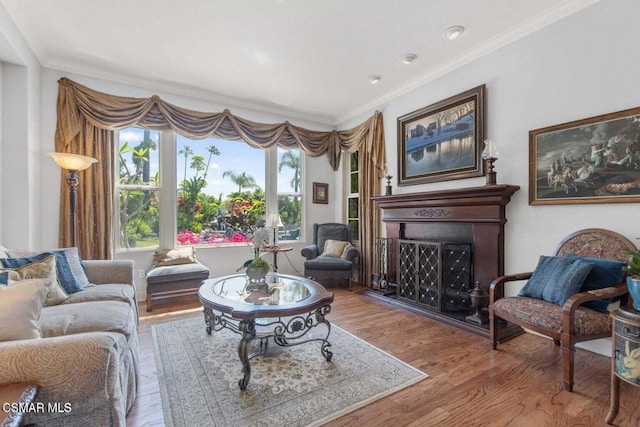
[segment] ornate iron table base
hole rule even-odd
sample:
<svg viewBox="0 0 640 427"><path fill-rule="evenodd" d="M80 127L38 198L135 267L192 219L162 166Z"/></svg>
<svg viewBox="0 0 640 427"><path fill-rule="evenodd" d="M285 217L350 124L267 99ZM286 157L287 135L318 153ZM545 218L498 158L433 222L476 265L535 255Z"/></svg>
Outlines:
<svg viewBox="0 0 640 427"><path fill-rule="evenodd" d="M211 335L212 331L218 331L225 328L242 336L238 348L238 355L243 367L243 377L239 381L240 390L246 390L251 374L250 358L266 354L268 338L272 338L278 346L289 347L314 341L321 341L321 346L320 350L323 357L330 363L333 353L328 349L331 345L328 340L332 326L325 317L331 310L330 305L325 305L304 315L297 315L290 317L269 319L265 318L257 319L238 320L223 313L218 314L208 307L203 308L207 334ZM311 338L307 336L310 330L322 324L326 325L327 329L326 336L319 338ZM251 343L257 336L260 340L260 350L254 354L249 354ZM260 332L256 332L256 323L260 329Z"/></svg>

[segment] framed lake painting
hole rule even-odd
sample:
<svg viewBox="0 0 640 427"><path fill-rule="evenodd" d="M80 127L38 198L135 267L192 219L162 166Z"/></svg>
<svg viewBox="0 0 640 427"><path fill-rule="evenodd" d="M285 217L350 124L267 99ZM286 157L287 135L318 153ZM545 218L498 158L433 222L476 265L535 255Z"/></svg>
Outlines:
<svg viewBox="0 0 640 427"><path fill-rule="evenodd" d="M640 107L529 131L529 205L640 202Z"/></svg>
<svg viewBox="0 0 640 427"><path fill-rule="evenodd" d="M484 172L483 162L481 157L482 145L484 138L484 102L485 86L483 85L398 118L398 186L409 185L481 176Z"/></svg>

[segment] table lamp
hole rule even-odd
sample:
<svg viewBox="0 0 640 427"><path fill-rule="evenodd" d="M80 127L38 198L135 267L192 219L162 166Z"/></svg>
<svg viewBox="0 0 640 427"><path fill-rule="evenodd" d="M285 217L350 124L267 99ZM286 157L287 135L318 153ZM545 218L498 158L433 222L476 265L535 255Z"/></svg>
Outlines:
<svg viewBox="0 0 640 427"><path fill-rule="evenodd" d="M278 212L275 212L270 215L270 219L268 225L268 226L273 228L273 246L277 246L277 231L278 227L284 227L283 222L282 224L281 218Z"/></svg>

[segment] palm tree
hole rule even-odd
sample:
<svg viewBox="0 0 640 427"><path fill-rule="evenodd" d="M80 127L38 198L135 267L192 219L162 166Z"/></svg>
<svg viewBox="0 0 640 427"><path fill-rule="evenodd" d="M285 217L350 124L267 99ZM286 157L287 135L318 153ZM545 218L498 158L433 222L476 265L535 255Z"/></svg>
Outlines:
<svg viewBox="0 0 640 427"><path fill-rule="evenodd" d="M224 178L228 176L234 183L238 185L238 192L240 193L243 188L254 188L258 187L253 177L243 172L239 174L237 172L230 170L223 172L222 178Z"/></svg>
<svg viewBox="0 0 640 427"><path fill-rule="evenodd" d="M212 145L207 147L207 152L209 153L209 157L207 161L206 168L204 172L203 179L205 179L206 180L209 168L211 163L211 159L213 155L219 156L220 152L216 146Z"/></svg>
<svg viewBox="0 0 640 427"><path fill-rule="evenodd" d="M278 168L278 172L282 172L283 167L287 167L294 170L294 175L291 181L291 185L297 194L300 184L301 180L300 172L301 168L301 158L299 154L294 154L294 152L288 149L283 155L280 161Z"/></svg>
<svg viewBox="0 0 640 427"><path fill-rule="evenodd" d="M150 178L150 170L149 151L157 149L157 145L150 137L150 132L148 129L144 129L143 134L143 139L138 146L135 147L133 151L147 149L147 151L144 158L142 158L142 179L145 183L149 182Z"/></svg>
<svg viewBox="0 0 640 427"><path fill-rule="evenodd" d="M178 154L184 155L185 160L184 171L184 176L183 180L186 181L188 157L193 154L193 150L187 145L185 145L183 149L178 152Z"/></svg>

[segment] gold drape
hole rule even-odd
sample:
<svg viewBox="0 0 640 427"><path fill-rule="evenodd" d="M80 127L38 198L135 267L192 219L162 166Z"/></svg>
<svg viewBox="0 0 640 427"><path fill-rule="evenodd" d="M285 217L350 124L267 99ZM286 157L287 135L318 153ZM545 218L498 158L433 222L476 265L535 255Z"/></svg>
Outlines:
<svg viewBox="0 0 640 427"><path fill-rule="evenodd" d="M353 136L350 144L343 144L343 149L349 153L359 151L358 160L359 181L358 185L359 195L359 235L361 256L360 261L360 283L368 285L371 278L373 267L375 238L379 237L380 211L371 199L372 196L380 194L380 180L386 172L383 118L381 112L377 112L368 121L349 131ZM366 128L362 125L367 124Z"/></svg>
<svg viewBox="0 0 640 427"><path fill-rule="evenodd" d="M86 170L78 171L79 181L76 203L77 215L76 243L79 248L81 256L86 259L108 259L112 258L113 221L113 154L114 132L97 127L88 121L82 120L68 97L58 97L58 121L55 142L55 152L69 152L94 157L100 161ZM60 222L59 227L59 247L71 246L71 230L68 218L70 210L69 189L66 183L66 173L64 170L61 177Z"/></svg>
<svg viewBox="0 0 640 427"><path fill-rule="evenodd" d="M379 112L356 127L343 131L314 131L288 123L270 124L257 123L231 114L229 110L218 113L199 112L172 105L155 96L148 98L139 98L115 96L90 89L67 78L60 78L59 83L55 151L83 154L97 158L99 162L87 170L79 172L80 180L78 191L78 227L77 244L83 257L89 259L107 259L112 257L114 161L113 157L114 131L135 125L155 130L172 130L189 138L198 139L213 137L230 140L241 140L256 148L266 148L276 145L287 148L299 148L307 155L315 157L326 154L333 169L338 170L342 151L360 151L361 171L367 173L366 186L361 179L360 211L361 219L360 238L364 255L373 247L372 236L378 236L378 222L369 221L378 215L369 197L378 193L385 166L384 136L382 130L382 116ZM68 190L63 177L61 181L60 232L60 246L68 246L70 242L70 227L66 217L69 211ZM362 256L364 265L369 265L368 256Z"/></svg>

